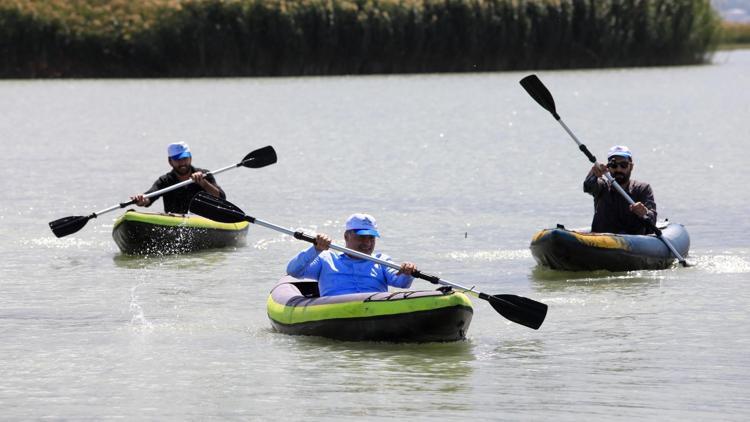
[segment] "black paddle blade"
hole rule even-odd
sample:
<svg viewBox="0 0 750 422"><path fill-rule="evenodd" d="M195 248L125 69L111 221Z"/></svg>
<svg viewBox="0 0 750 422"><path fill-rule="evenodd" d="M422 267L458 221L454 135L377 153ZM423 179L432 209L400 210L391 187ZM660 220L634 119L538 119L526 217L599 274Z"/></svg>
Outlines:
<svg viewBox="0 0 750 422"><path fill-rule="evenodd" d="M83 228L91 217L89 216L69 216L50 222L49 225L56 237L60 238L76 232Z"/></svg>
<svg viewBox="0 0 750 422"><path fill-rule="evenodd" d="M532 74L523 78L520 82L521 85L534 100L553 115L558 121L560 118L556 112L556 108L554 100L550 92L536 75Z"/></svg>
<svg viewBox="0 0 750 422"><path fill-rule="evenodd" d="M239 208L230 202L220 198L216 197L205 192L200 192L193 197L189 206L189 211L193 213L204 217L214 221L225 223L238 223L247 219L245 213Z"/></svg>
<svg viewBox="0 0 750 422"><path fill-rule="evenodd" d="M277 156L273 147L269 145L251 152L244 157L241 163L244 167L253 168L261 168L273 164L277 162Z"/></svg>
<svg viewBox="0 0 750 422"><path fill-rule="evenodd" d="M534 329L538 329L542 324L546 316L548 307L547 305L527 298L514 295L502 294L489 296L487 300L496 311L509 320Z"/></svg>

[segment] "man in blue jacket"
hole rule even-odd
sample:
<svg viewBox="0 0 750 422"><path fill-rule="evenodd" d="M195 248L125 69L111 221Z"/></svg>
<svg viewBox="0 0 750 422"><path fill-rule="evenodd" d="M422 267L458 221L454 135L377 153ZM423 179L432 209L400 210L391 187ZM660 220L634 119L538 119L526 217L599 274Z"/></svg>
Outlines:
<svg viewBox="0 0 750 422"><path fill-rule="evenodd" d="M652 230L643 222L644 218L655 225L657 216L656 205L650 184L630 179L634 165L631 151L625 146L617 145L610 149L607 158L607 164L595 164L587 175L583 185L584 192L591 194L594 198L595 211L591 228L591 232L623 234L649 234ZM613 178L629 195L634 202L631 206L612 184L602 177L608 171Z"/></svg>
<svg viewBox="0 0 750 422"><path fill-rule="evenodd" d="M319 281L320 296L329 296L353 293L370 292L386 292L389 285L400 288L409 288L413 280L412 274L416 269L416 265L408 262L403 263L398 271L371 261L328 250L331 243L331 238L324 234L317 234L315 244L292 259L287 266L287 273L296 278L313 279ZM378 233L375 219L369 214L353 214L347 220L344 236L347 248L369 255L373 254ZM392 261L387 255L377 254L373 256L383 260Z"/></svg>

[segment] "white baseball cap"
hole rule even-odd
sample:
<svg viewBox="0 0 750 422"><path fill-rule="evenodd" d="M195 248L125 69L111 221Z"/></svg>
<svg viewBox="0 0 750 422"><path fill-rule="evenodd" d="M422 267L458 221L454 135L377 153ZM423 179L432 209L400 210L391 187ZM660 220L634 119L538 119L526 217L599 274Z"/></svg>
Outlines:
<svg viewBox="0 0 750 422"><path fill-rule="evenodd" d="M627 146L620 145L616 145L611 148L608 153L607 158L609 160L614 156L618 156L630 159L632 160L632 156L631 152Z"/></svg>

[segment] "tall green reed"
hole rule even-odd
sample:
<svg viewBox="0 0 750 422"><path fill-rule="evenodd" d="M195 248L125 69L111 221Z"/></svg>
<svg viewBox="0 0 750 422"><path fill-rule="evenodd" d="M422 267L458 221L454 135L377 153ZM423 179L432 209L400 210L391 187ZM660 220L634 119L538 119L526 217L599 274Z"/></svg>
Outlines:
<svg viewBox="0 0 750 422"><path fill-rule="evenodd" d="M672 65L706 62L721 36L719 20L708 0L236 0L144 0L136 3L123 0L0 0L0 75L8 77L63 76L223 76L304 75L512 70L518 69Z"/></svg>

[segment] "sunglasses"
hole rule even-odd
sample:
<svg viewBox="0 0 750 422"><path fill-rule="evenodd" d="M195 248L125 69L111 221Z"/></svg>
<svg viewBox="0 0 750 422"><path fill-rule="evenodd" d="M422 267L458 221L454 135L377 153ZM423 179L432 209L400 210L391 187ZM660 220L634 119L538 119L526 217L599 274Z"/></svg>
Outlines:
<svg viewBox="0 0 750 422"><path fill-rule="evenodd" d="M619 162L611 161L606 166L611 169L615 169L619 166L622 169L626 169L630 166L630 162L624 161Z"/></svg>

